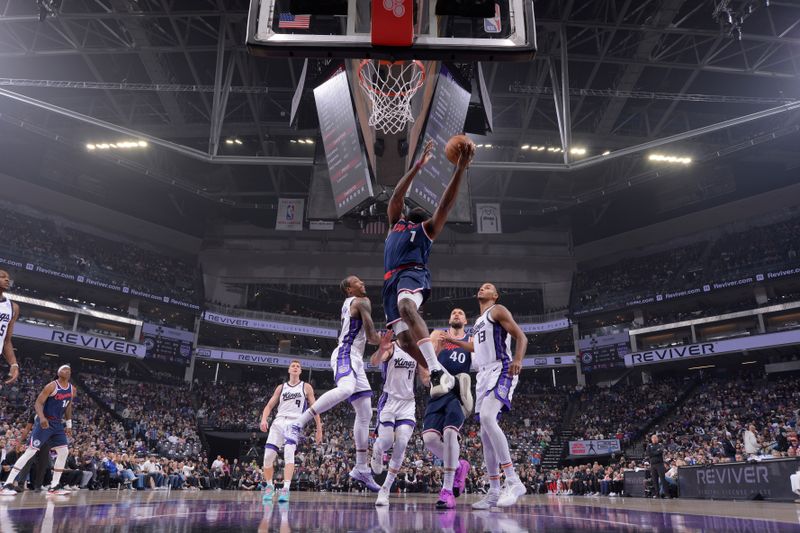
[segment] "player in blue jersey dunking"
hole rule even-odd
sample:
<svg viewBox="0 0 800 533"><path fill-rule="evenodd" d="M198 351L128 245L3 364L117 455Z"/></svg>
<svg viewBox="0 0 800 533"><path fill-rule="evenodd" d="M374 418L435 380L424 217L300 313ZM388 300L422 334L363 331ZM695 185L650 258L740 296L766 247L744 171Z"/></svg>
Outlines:
<svg viewBox="0 0 800 533"><path fill-rule="evenodd" d="M14 464L0 495L16 495L17 491L13 487L14 482L21 469L35 456L41 446L49 441L57 455L53 470L52 482L48 494L61 495L70 494L60 484L60 480L68 455L68 445L67 436L71 435L73 402L76 395L76 391L70 382L71 370L68 365L62 365L58 370L58 379L47 384L37 398L35 404L36 417L30 439L29 446L23 455Z"/></svg>
<svg viewBox="0 0 800 533"><path fill-rule="evenodd" d="M456 377L456 387L442 396L429 401L424 415L423 438L426 448L443 461L444 469L443 484L436 507L440 509L451 509L455 507L455 493L459 494L463 491L470 464L466 460L460 459L459 434L466 417L471 412L473 405L469 373L471 365L471 353L445 339L450 337L462 340L469 339L465 333L466 317L462 309L456 308L451 312L448 332L436 330L431 335L431 339L435 346L438 360L447 372Z"/></svg>
<svg viewBox="0 0 800 533"><path fill-rule="evenodd" d="M415 177L432 156L433 143L429 141L424 148L422 157L398 183L389 202L387 211L390 230L385 242L383 301L387 325L397 336L399 346L430 371L431 393L432 398L440 396L452 389L455 383L453 377L439 364L427 327L418 310L431 293L431 281L427 265L433 242L443 229L450 211L454 206L462 179L474 156L475 146L471 143L462 144L456 169L433 215L429 218L422 208L414 208L404 215L404 199Z"/></svg>

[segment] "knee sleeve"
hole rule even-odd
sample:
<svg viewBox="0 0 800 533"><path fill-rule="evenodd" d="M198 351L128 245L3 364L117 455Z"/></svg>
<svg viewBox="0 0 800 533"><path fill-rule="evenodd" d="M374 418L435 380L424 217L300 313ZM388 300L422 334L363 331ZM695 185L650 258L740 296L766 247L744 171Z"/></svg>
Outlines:
<svg viewBox="0 0 800 533"><path fill-rule="evenodd" d="M286 444L284 447L284 460L285 464L295 464L295 455L296 445Z"/></svg>
<svg viewBox="0 0 800 533"><path fill-rule="evenodd" d="M276 451L270 448L266 448L264 455L264 461L263 465L265 468L273 465L277 455Z"/></svg>

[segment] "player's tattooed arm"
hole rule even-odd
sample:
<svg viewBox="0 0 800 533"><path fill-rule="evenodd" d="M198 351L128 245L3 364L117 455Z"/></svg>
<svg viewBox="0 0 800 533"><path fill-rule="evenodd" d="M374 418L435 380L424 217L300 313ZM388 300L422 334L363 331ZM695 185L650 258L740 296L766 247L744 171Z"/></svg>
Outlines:
<svg viewBox="0 0 800 533"><path fill-rule="evenodd" d="M525 334L514 320L512 315L506 307L498 304L493 307L490 312L493 320L501 325L515 340L515 351L513 359L508 372L509 376L513 376L517 375L521 372L522 364L527 348L528 342L527 338Z"/></svg>
<svg viewBox="0 0 800 533"><path fill-rule="evenodd" d="M19 376L19 366L17 362L12 340L14 327L20 312L19 307L16 303L12 303L12 317L8 325L7 332L2 349L4 357L10 366L9 377L5 382L5 384L10 384L16 381Z"/></svg>
<svg viewBox="0 0 800 533"><path fill-rule="evenodd" d="M266 432L269 428L267 421L272 411L279 401L282 388L282 385L278 385L275 390L272 396L266 405L263 411L260 423L259 428L262 432Z"/></svg>
<svg viewBox="0 0 800 533"><path fill-rule="evenodd" d="M365 297L359 297L354 300L352 304L360 316L365 329L368 344L379 345L381 341L381 337L375 328L371 313L372 313L371 301Z"/></svg>
<svg viewBox="0 0 800 533"><path fill-rule="evenodd" d="M421 169L432 157L433 141L429 140L424 147L422 156L417 162L399 181L388 204L387 210L388 220L391 227L402 217L404 205L404 200L414 178Z"/></svg>

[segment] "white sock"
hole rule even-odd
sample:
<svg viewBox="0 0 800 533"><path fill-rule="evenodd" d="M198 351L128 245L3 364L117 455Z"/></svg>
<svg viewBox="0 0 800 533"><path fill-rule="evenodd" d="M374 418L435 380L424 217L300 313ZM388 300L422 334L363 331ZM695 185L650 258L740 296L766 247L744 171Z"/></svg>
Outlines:
<svg viewBox="0 0 800 533"><path fill-rule="evenodd" d="M458 467L459 459L459 449L458 434L453 428L446 428L444 432L444 440L443 461L444 465L443 488L452 491L453 487L455 472Z"/></svg>
<svg viewBox="0 0 800 533"><path fill-rule="evenodd" d="M418 346L427 363L429 371L443 370L434 351L433 345L429 337L418 341Z"/></svg>
<svg viewBox="0 0 800 533"><path fill-rule="evenodd" d="M353 430L354 434L354 442L356 450L356 469L364 471L370 470L367 464L368 458L369 432L369 426L372 414L371 397L365 396L352 401L352 405L356 413Z"/></svg>
<svg viewBox="0 0 800 533"><path fill-rule="evenodd" d="M384 482L382 487L388 489L386 490L391 490L391 486L392 486L396 478L398 471L391 468L389 468Z"/></svg>

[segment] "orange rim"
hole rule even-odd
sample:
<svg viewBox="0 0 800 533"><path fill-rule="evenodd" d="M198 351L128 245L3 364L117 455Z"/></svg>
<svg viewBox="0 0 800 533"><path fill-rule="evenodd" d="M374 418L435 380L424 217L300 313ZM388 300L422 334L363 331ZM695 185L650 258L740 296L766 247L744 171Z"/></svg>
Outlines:
<svg viewBox="0 0 800 533"><path fill-rule="evenodd" d="M409 90L394 92L395 91L385 92L375 89L374 84L366 82L363 72L365 66L373 60L363 59L359 66L358 73L360 85L375 93L391 98L400 96L404 96L410 92L413 94L421 88L425 81L426 77L426 73L424 65L421 61L413 60L410 62L414 63L421 73L420 78L416 86ZM384 65L388 66L405 64L407 61L398 61L378 60L379 65Z"/></svg>

